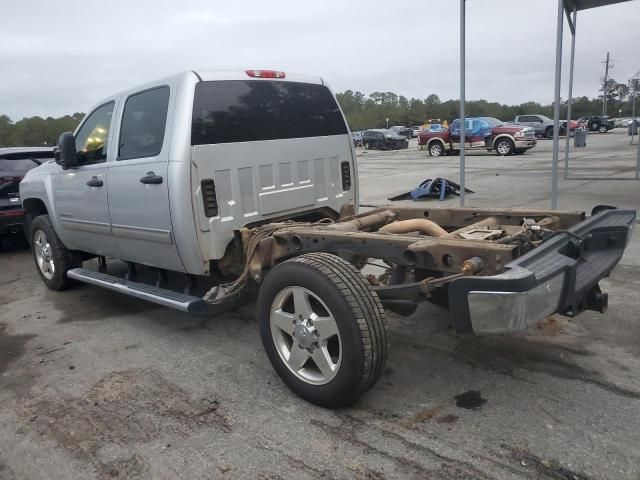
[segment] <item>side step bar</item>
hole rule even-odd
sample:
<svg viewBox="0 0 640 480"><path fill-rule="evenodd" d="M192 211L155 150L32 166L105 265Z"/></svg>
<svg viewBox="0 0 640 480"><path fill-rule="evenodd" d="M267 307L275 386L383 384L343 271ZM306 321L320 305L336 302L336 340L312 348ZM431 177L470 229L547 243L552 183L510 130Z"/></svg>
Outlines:
<svg viewBox="0 0 640 480"><path fill-rule="evenodd" d="M72 279L122 293L130 296L189 313L204 313L208 311L208 304L201 298L196 297L136 282L130 281L114 276L83 268L75 268L68 271L67 276Z"/></svg>

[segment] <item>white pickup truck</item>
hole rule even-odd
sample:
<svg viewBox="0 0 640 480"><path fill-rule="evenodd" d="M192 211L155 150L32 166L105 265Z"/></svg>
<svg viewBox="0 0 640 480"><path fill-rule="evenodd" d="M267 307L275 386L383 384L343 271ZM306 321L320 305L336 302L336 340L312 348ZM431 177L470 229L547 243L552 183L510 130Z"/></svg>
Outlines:
<svg viewBox="0 0 640 480"><path fill-rule="evenodd" d="M357 166L350 133L336 99L323 79L268 70L250 70L234 72L190 71L152 82L103 99L91 110L74 133L62 133L55 159L28 172L20 185L27 235L31 242L35 265L44 283L53 290L65 289L78 280L187 312L212 313L231 307L257 290L258 323L265 350L276 371L293 391L309 401L329 408L351 404L381 377L388 351L384 308L408 315L424 300L450 308L452 325L458 333L502 333L523 330L552 312L575 315L586 309L606 309L607 297L598 287L598 281L612 271L627 245L636 211L596 207L592 213L535 210L395 208L386 206L358 214ZM388 273L375 277L362 275L362 269L371 262Z"/></svg>

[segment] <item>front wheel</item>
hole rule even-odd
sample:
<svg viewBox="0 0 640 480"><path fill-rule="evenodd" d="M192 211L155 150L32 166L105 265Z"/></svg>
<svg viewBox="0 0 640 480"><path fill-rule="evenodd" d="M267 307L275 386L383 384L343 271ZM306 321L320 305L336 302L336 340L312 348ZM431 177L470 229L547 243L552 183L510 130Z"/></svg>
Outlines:
<svg viewBox="0 0 640 480"><path fill-rule="evenodd" d="M69 269L79 266L80 262L77 256L67 249L62 243L56 233L48 215L42 215L35 218L31 225L31 243L33 256L36 268L42 280L49 289L56 290L62 290L68 287L70 282L66 274Z"/></svg>
<svg viewBox="0 0 640 480"><path fill-rule="evenodd" d="M312 253L299 256L282 263L269 272L260 290L257 304L259 325L262 342L273 367L288 387L305 400L327 408L336 408L352 404L364 392L373 386L381 375L385 364L388 346L386 336L384 309L371 286L354 266L334 255L323 253Z"/></svg>
<svg viewBox="0 0 640 480"><path fill-rule="evenodd" d="M370 150L371 145L369 144L371 143L368 142L364 143L364 146L365 150Z"/></svg>
<svg viewBox="0 0 640 480"><path fill-rule="evenodd" d="M513 141L508 138L501 138L496 141L495 148L497 154L501 156L505 156L510 155L514 152L514 145Z"/></svg>
<svg viewBox="0 0 640 480"><path fill-rule="evenodd" d="M600 126L598 130L600 134L601 133L607 133L608 130L607 127L603 126Z"/></svg>

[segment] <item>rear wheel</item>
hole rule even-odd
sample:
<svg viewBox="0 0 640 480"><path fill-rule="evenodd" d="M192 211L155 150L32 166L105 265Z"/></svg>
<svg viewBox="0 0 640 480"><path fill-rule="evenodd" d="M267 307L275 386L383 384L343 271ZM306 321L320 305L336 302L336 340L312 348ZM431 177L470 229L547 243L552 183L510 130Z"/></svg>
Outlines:
<svg viewBox="0 0 640 480"><path fill-rule="evenodd" d="M35 218L31 225L31 242L34 261L38 272L42 280L49 289L56 290L62 290L69 287L70 282L66 275L68 270L80 266L80 259L64 246L57 235L51 222L48 215L42 215Z"/></svg>
<svg viewBox="0 0 640 480"><path fill-rule="evenodd" d="M600 134L601 133L607 133L608 130L606 126L600 126L598 130Z"/></svg>
<svg viewBox="0 0 640 480"><path fill-rule="evenodd" d="M548 139L554 138L553 137L553 127L549 127L545 130L544 137Z"/></svg>
<svg viewBox="0 0 640 480"><path fill-rule="evenodd" d="M441 143L437 141L435 141L430 144L429 149L429 154L434 157L438 157L444 154L444 149Z"/></svg>
<svg viewBox="0 0 640 480"><path fill-rule="evenodd" d="M497 140L494 147L498 155L503 156L511 155L514 151L515 148L512 140L504 137Z"/></svg>
<svg viewBox="0 0 640 480"><path fill-rule="evenodd" d="M371 286L354 266L336 256L324 253L313 253L300 256L279 264L268 274L260 290L257 306L261 338L267 354L277 373L293 391L307 401L329 408L335 408L351 404L364 392L373 386L382 374L388 349L385 327L384 309Z"/></svg>
<svg viewBox="0 0 640 480"><path fill-rule="evenodd" d="M368 142L364 143L364 148L367 150L371 149L370 148L370 144L371 143Z"/></svg>

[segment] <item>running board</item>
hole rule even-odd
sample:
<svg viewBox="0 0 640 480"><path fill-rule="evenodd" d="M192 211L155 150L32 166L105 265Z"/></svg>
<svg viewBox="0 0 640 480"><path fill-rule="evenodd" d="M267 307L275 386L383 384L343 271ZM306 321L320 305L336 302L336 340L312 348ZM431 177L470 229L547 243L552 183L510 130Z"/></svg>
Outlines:
<svg viewBox="0 0 640 480"><path fill-rule="evenodd" d="M205 313L208 309L208 304L201 298L192 296L140 283L127 280L114 276L83 268L74 268L67 271L67 277L82 282L98 286L122 293L130 296L189 313Z"/></svg>

